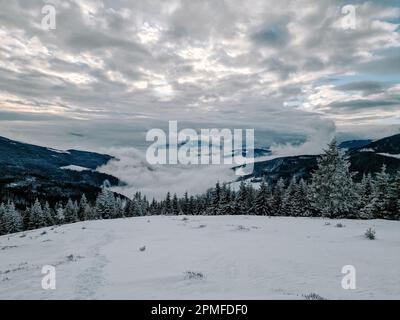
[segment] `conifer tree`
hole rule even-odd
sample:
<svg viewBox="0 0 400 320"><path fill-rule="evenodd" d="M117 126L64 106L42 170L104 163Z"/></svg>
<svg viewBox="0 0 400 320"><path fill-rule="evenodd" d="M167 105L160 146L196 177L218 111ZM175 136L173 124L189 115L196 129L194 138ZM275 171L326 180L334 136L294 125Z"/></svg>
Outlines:
<svg viewBox="0 0 400 320"><path fill-rule="evenodd" d="M386 219L396 219L400 214L400 205L399 207L400 201L400 172L398 172L389 186L388 191L385 198L385 208L383 214Z"/></svg>
<svg viewBox="0 0 400 320"><path fill-rule="evenodd" d="M239 189L236 197L234 206L235 214L240 215L247 215L249 210L248 193L248 189L245 182L242 180L239 186Z"/></svg>
<svg viewBox="0 0 400 320"><path fill-rule="evenodd" d="M5 214L6 208L3 202L2 204L1 202L0 207L0 235L2 235L6 234L5 219Z"/></svg>
<svg viewBox="0 0 400 320"><path fill-rule="evenodd" d="M78 216L79 220L82 221L86 220L87 218L87 214L85 214L86 207L88 203L87 199L85 195L86 194L82 194L82 196L79 203Z"/></svg>
<svg viewBox="0 0 400 320"><path fill-rule="evenodd" d="M375 177L373 187L372 210L372 214L374 218L383 218L387 202L387 195L389 188L389 176L386 171L386 165L383 165L380 172L377 173Z"/></svg>
<svg viewBox="0 0 400 320"><path fill-rule="evenodd" d="M56 217L55 221L57 224L61 224L65 223L65 220L64 209L62 205L60 205L56 210L55 219Z"/></svg>
<svg viewBox="0 0 400 320"><path fill-rule="evenodd" d="M102 188L102 190L98 196L96 200L96 204L95 207L96 213L100 218L105 219L110 219L114 217L115 215L115 198L113 193L105 188Z"/></svg>
<svg viewBox="0 0 400 320"><path fill-rule="evenodd" d="M78 207L76 203L75 203L70 199L69 199L65 207L64 211L65 221L66 223L70 223L77 222L78 220Z"/></svg>
<svg viewBox="0 0 400 320"><path fill-rule="evenodd" d="M173 212L172 207L171 196L169 191L168 190L164 205L164 214L169 215L171 215Z"/></svg>
<svg viewBox="0 0 400 320"><path fill-rule="evenodd" d="M268 186L265 182L264 180L263 180L258 191L256 195L254 206L254 210L253 210L256 215L262 215L267 216L271 215L271 210L269 202L270 196L270 192Z"/></svg>
<svg viewBox="0 0 400 320"><path fill-rule="evenodd" d="M360 184L359 192L360 194L359 211L357 217L363 219L369 219L373 217L373 183L372 178L370 173L366 175L364 174Z"/></svg>
<svg viewBox="0 0 400 320"><path fill-rule="evenodd" d="M313 206L324 216L334 218L341 217L345 217L352 214L357 209L358 195L352 179L353 175L349 170L350 164L347 157L344 154L337 146L334 138L324 153L318 160L318 169L312 173L312 179L311 190L313 197Z"/></svg>
<svg viewBox="0 0 400 320"><path fill-rule="evenodd" d="M50 207L49 203L46 201L44 206L43 209L43 216L45 220L45 225L48 226L54 225L54 221L53 217L54 215L51 208Z"/></svg>
<svg viewBox="0 0 400 320"><path fill-rule="evenodd" d="M283 178L280 178L274 187L270 201L271 211L271 215L282 215L283 203L285 192L285 184Z"/></svg>
<svg viewBox="0 0 400 320"><path fill-rule="evenodd" d="M29 229L34 229L44 227L46 226L46 219L44 216L42 208L40 203L38 199L36 199L30 210L29 225Z"/></svg>
<svg viewBox="0 0 400 320"><path fill-rule="evenodd" d="M12 233L19 232L23 230L23 225L22 218L20 214L15 208L15 206L13 202L9 202L7 206L5 208L4 219L3 217L4 223L4 227L7 234Z"/></svg>
<svg viewBox="0 0 400 320"><path fill-rule="evenodd" d="M174 193L172 203L172 214L175 215L179 215L180 211L177 195L178 194Z"/></svg>

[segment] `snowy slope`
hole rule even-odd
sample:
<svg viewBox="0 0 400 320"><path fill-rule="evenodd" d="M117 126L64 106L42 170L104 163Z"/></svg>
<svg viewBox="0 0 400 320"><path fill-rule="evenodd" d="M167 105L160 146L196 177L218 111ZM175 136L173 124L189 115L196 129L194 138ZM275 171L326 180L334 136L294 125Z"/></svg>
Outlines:
<svg viewBox="0 0 400 320"><path fill-rule="evenodd" d="M52 228L47 228L0 237L0 299L100 299L104 298L141 299L303 299L302 295L314 292L328 299L400 299L400 221L366 220L341 220L345 227L339 228L334 225L339 221L310 218L238 216L189 216L187 222L180 217L150 217L84 222ZM57 290L44 291L41 287L41 267L48 264L55 266L57 273ZM342 266L355 265L357 272L357 290L345 290L341 288ZM377 240L367 240L363 235L367 227L374 227L377 232ZM186 279L184 271L202 272L205 279ZM146 245L144 252L138 249ZM325 225L328 220L331 224Z"/></svg>

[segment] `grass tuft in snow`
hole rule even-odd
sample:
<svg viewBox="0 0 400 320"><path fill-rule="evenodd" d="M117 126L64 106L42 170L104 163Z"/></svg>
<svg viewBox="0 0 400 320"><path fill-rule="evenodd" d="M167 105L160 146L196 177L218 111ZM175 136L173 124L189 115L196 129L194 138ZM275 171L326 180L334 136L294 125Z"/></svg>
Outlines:
<svg viewBox="0 0 400 320"><path fill-rule="evenodd" d="M250 229L242 225L239 225L237 228L238 231L249 231Z"/></svg>
<svg viewBox="0 0 400 320"><path fill-rule="evenodd" d="M376 231L372 228L368 228L364 235L365 235L366 238L370 240L372 240L376 239Z"/></svg>
<svg viewBox="0 0 400 320"><path fill-rule="evenodd" d="M201 280L205 278L205 275L203 273L199 272L189 271L187 271L183 274L185 274L185 279L188 280L194 279L197 280Z"/></svg>
<svg viewBox="0 0 400 320"><path fill-rule="evenodd" d="M346 226L345 225L341 223L337 223L335 226L338 228L342 228Z"/></svg>
<svg viewBox="0 0 400 320"><path fill-rule="evenodd" d="M66 260L70 262L76 261L80 259L85 258L83 257L78 255L78 256L73 255L75 254L71 254L67 256L66 255Z"/></svg>
<svg viewBox="0 0 400 320"><path fill-rule="evenodd" d="M306 299L304 300L326 300L328 299L324 298L321 296L315 293L312 293L308 294L302 296Z"/></svg>

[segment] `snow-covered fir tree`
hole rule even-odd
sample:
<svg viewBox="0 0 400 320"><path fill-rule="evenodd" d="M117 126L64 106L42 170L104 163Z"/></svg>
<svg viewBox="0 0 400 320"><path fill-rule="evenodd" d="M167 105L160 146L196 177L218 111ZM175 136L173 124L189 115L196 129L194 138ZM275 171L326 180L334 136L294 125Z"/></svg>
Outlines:
<svg viewBox="0 0 400 320"><path fill-rule="evenodd" d="M390 184L385 199L385 203L383 215L385 219L397 219L400 215L400 173L399 171Z"/></svg>
<svg viewBox="0 0 400 320"><path fill-rule="evenodd" d="M234 213L234 206L233 208L234 199L233 194L230 188L225 183L221 189L220 201L218 210L217 214L220 215L233 215Z"/></svg>
<svg viewBox="0 0 400 320"><path fill-rule="evenodd" d="M234 214L240 215L244 215L248 214L249 209L248 194L248 188L245 182L242 180L240 183L236 198L235 199L234 210L235 210Z"/></svg>
<svg viewBox="0 0 400 320"><path fill-rule="evenodd" d="M79 221L78 214L78 206L76 202L74 202L70 199L69 199L64 209L65 222L70 223L71 223Z"/></svg>
<svg viewBox="0 0 400 320"><path fill-rule="evenodd" d="M4 203L1 203L0 206L0 235L7 234L5 226L4 217L6 209Z"/></svg>
<svg viewBox="0 0 400 320"><path fill-rule="evenodd" d="M311 190L313 198L313 205L323 216L332 218L341 217L345 217L353 214L357 207L358 195L352 179L353 175L350 171L350 163L345 155L337 146L336 140L334 138L324 153L318 160L318 169L312 173L312 179Z"/></svg>
<svg viewBox="0 0 400 320"><path fill-rule="evenodd" d="M300 179L297 189L295 202L297 203L299 211L301 216L314 216L315 214L314 209L313 211L312 203L310 195L309 186L304 180L305 179Z"/></svg>
<svg viewBox="0 0 400 320"><path fill-rule="evenodd" d="M19 232L23 230L23 225L22 218L20 214L15 208L15 206L13 202L9 202L5 207L4 217L3 218L4 224L4 228L7 234L8 233L12 233Z"/></svg>
<svg viewBox="0 0 400 320"><path fill-rule="evenodd" d="M181 212L180 211L178 200L176 192L173 196L172 203L172 213L173 215L177 215Z"/></svg>
<svg viewBox="0 0 400 320"><path fill-rule="evenodd" d="M263 180L260 185L259 189L256 195L254 203L254 210L253 210L256 215L262 215L267 216L271 215L271 208L269 203L270 195L270 191L268 186L264 180Z"/></svg>
<svg viewBox="0 0 400 320"><path fill-rule="evenodd" d="M100 218L105 219L110 219L114 217L116 208L115 201L115 197L113 193L105 188L102 188L102 190L98 196L96 200L95 209Z"/></svg>
<svg viewBox="0 0 400 320"><path fill-rule="evenodd" d="M170 192L167 192L166 198L164 204L163 210L163 214L167 215L171 215L173 211L172 208L172 204Z"/></svg>
<svg viewBox="0 0 400 320"><path fill-rule="evenodd" d="M80 221L87 220L87 213L85 213L85 210L88 204L87 198L86 197L83 193L79 203L78 216L78 218Z"/></svg>
<svg viewBox="0 0 400 320"><path fill-rule="evenodd" d="M363 219L369 219L373 217L373 206L374 208L373 199L373 184L372 177L370 173L366 174L368 175L364 174L362 179L360 183L359 191L360 199L359 205L359 209L357 217Z"/></svg>
<svg viewBox="0 0 400 320"><path fill-rule="evenodd" d="M270 200L271 211L271 215L281 215L282 213L283 203L285 192L285 183L283 179L284 178L280 178L275 185Z"/></svg>
<svg viewBox="0 0 400 320"><path fill-rule="evenodd" d="M60 205L56 210L56 216L55 214L56 219L55 219L57 224L61 224L65 223L65 220L64 209L62 205Z"/></svg>
<svg viewBox="0 0 400 320"><path fill-rule="evenodd" d="M44 206L43 207L43 216L45 220L46 226L50 226L55 224L53 217L54 215L53 211L50 206L48 202L46 201Z"/></svg>
<svg viewBox="0 0 400 320"><path fill-rule="evenodd" d="M384 213L386 206L387 195L389 188L389 175L386 171L386 167L387 166L383 165L380 172L377 173L374 180L373 187L372 210L371 210L373 218L384 218Z"/></svg>
<svg viewBox="0 0 400 320"><path fill-rule="evenodd" d="M35 229L39 228L44 227L47 225L46 220L46 218L43 213L42 207L38 199L36 199L34 204L32 206L29 211L29 229Z"/></svg>

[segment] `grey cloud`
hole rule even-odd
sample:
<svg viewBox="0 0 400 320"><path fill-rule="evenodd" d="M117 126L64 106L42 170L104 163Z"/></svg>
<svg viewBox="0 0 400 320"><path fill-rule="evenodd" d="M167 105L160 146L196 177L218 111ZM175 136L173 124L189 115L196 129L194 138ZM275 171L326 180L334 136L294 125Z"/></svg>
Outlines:
<svg viewBox="0 0 400 320"><path fill-rule="evenodd" d="M381 82L375 81L360 81L356 82L351 82L346 84L340 85L335 87L336 90L351 91L361 91L366 95L374 93L382 92L387 85Z"/></svg>

